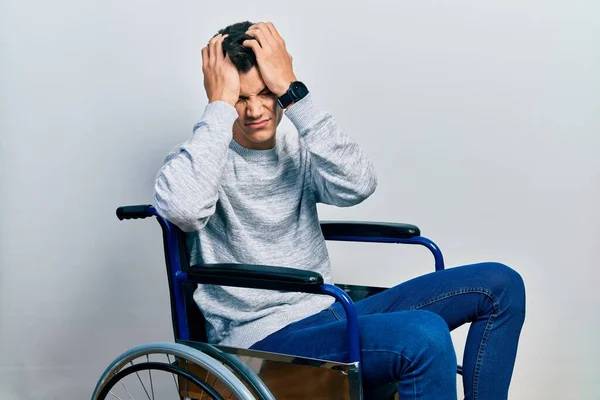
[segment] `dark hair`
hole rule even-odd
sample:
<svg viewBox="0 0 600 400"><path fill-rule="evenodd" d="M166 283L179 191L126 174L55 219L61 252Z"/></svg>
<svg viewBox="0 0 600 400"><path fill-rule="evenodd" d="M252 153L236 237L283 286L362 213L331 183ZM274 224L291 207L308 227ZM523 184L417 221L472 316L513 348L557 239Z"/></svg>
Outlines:
<svg viewBox="0 0 600 400"><path fill-rule="evenodd" d="M253 67L257 66L256 56L252 49L244 46L241 44L246 40L255 40L250 36L246 35L245 33L254 23L247 21L243 21L230 25L223 29L219 30L215 36L219 34L226 34L230 35L223 41L223 49L224 53L228 54L233 63L240 72L248 72Z"/></svg>

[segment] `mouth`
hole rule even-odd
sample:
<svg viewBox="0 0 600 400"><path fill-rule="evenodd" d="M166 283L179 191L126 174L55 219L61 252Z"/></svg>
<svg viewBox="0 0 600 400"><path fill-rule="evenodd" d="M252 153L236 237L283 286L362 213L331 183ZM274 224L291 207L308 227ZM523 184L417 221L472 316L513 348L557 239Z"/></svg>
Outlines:
<svg viewBox="0 0 600 400"><path fill-rule="evenodd" d="M247 127L253 130L256 130L265 128L268 124L270 120L271 119L265 119L267 120L258 121L246 124Z"/></svg>

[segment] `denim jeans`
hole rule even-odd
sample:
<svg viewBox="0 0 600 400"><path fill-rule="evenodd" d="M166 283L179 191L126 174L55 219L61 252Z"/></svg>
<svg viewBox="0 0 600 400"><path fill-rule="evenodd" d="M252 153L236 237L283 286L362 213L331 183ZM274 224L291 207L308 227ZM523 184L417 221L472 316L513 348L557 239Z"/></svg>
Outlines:
<svg viewBox="0 0 600 400"><path fill-rule="evenodd" d="M457 360L449 332L466 323L471 323L467 337L463 360L463 380L466 399L494 400L507 398L521 330L525 317L525 288L520 275L511 268L497 263L483 263L451 268L415 278L355 303L359 318L363 382L367 398L371 389L396 382L401 399L429 399L440 400L457 398L456 379ZM250 348L260 350L342 362L347 360L347 347L345 313L340 303L334 303L331 308L289 325L255 344Z"/></svg>

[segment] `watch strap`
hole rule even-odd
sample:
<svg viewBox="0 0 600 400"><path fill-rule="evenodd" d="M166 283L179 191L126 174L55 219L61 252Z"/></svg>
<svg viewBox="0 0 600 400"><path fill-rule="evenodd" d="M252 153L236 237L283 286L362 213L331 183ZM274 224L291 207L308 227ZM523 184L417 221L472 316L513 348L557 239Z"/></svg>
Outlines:
<svg viewBox="0 0 600 400"><path fill-rule="evenodd" d="M278 103L281 108L287 108L289 105L302 99L308 94L308 90L304 84L299 81L293 81L290 85L285 93L277 99Z"/></svg>
<svg viewBox="0 0 600 400"><path fill-rule="evenodd" d="M294 102L294 99L291 91L288 87L288 90L282 96L278 97L277 102L279 103L280 107L284 109Z"/></svg>

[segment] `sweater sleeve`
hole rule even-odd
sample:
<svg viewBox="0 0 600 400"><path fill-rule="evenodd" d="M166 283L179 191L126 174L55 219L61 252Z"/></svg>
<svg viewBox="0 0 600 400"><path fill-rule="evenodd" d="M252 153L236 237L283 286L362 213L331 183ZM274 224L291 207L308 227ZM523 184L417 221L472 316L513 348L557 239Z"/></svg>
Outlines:
<svg viewBox="0 0 600 400"><path fill-rule="evenodd" d="M377 179L374 167L364 151L349 137L343 133L331 114L318 108L309 94L286 111L286 115L299 131L301 145L308 152L314 193L318 202L343 207L353 206L365 200L375 191L377 184Z"/></svg>
<svg viewBox="0 0 600 400"><path fill-rule="evenodd" d="M220 182L227 156L229 144L232 139L232 126L238 115L234 107L224 102L219 101L208 104L200 121L194 128L194 132L192 138L169 153L155 180L154 191L154 203L159 214L186 232L195 231L204 228L210 216L214 214L218 197Z"/></svg>

